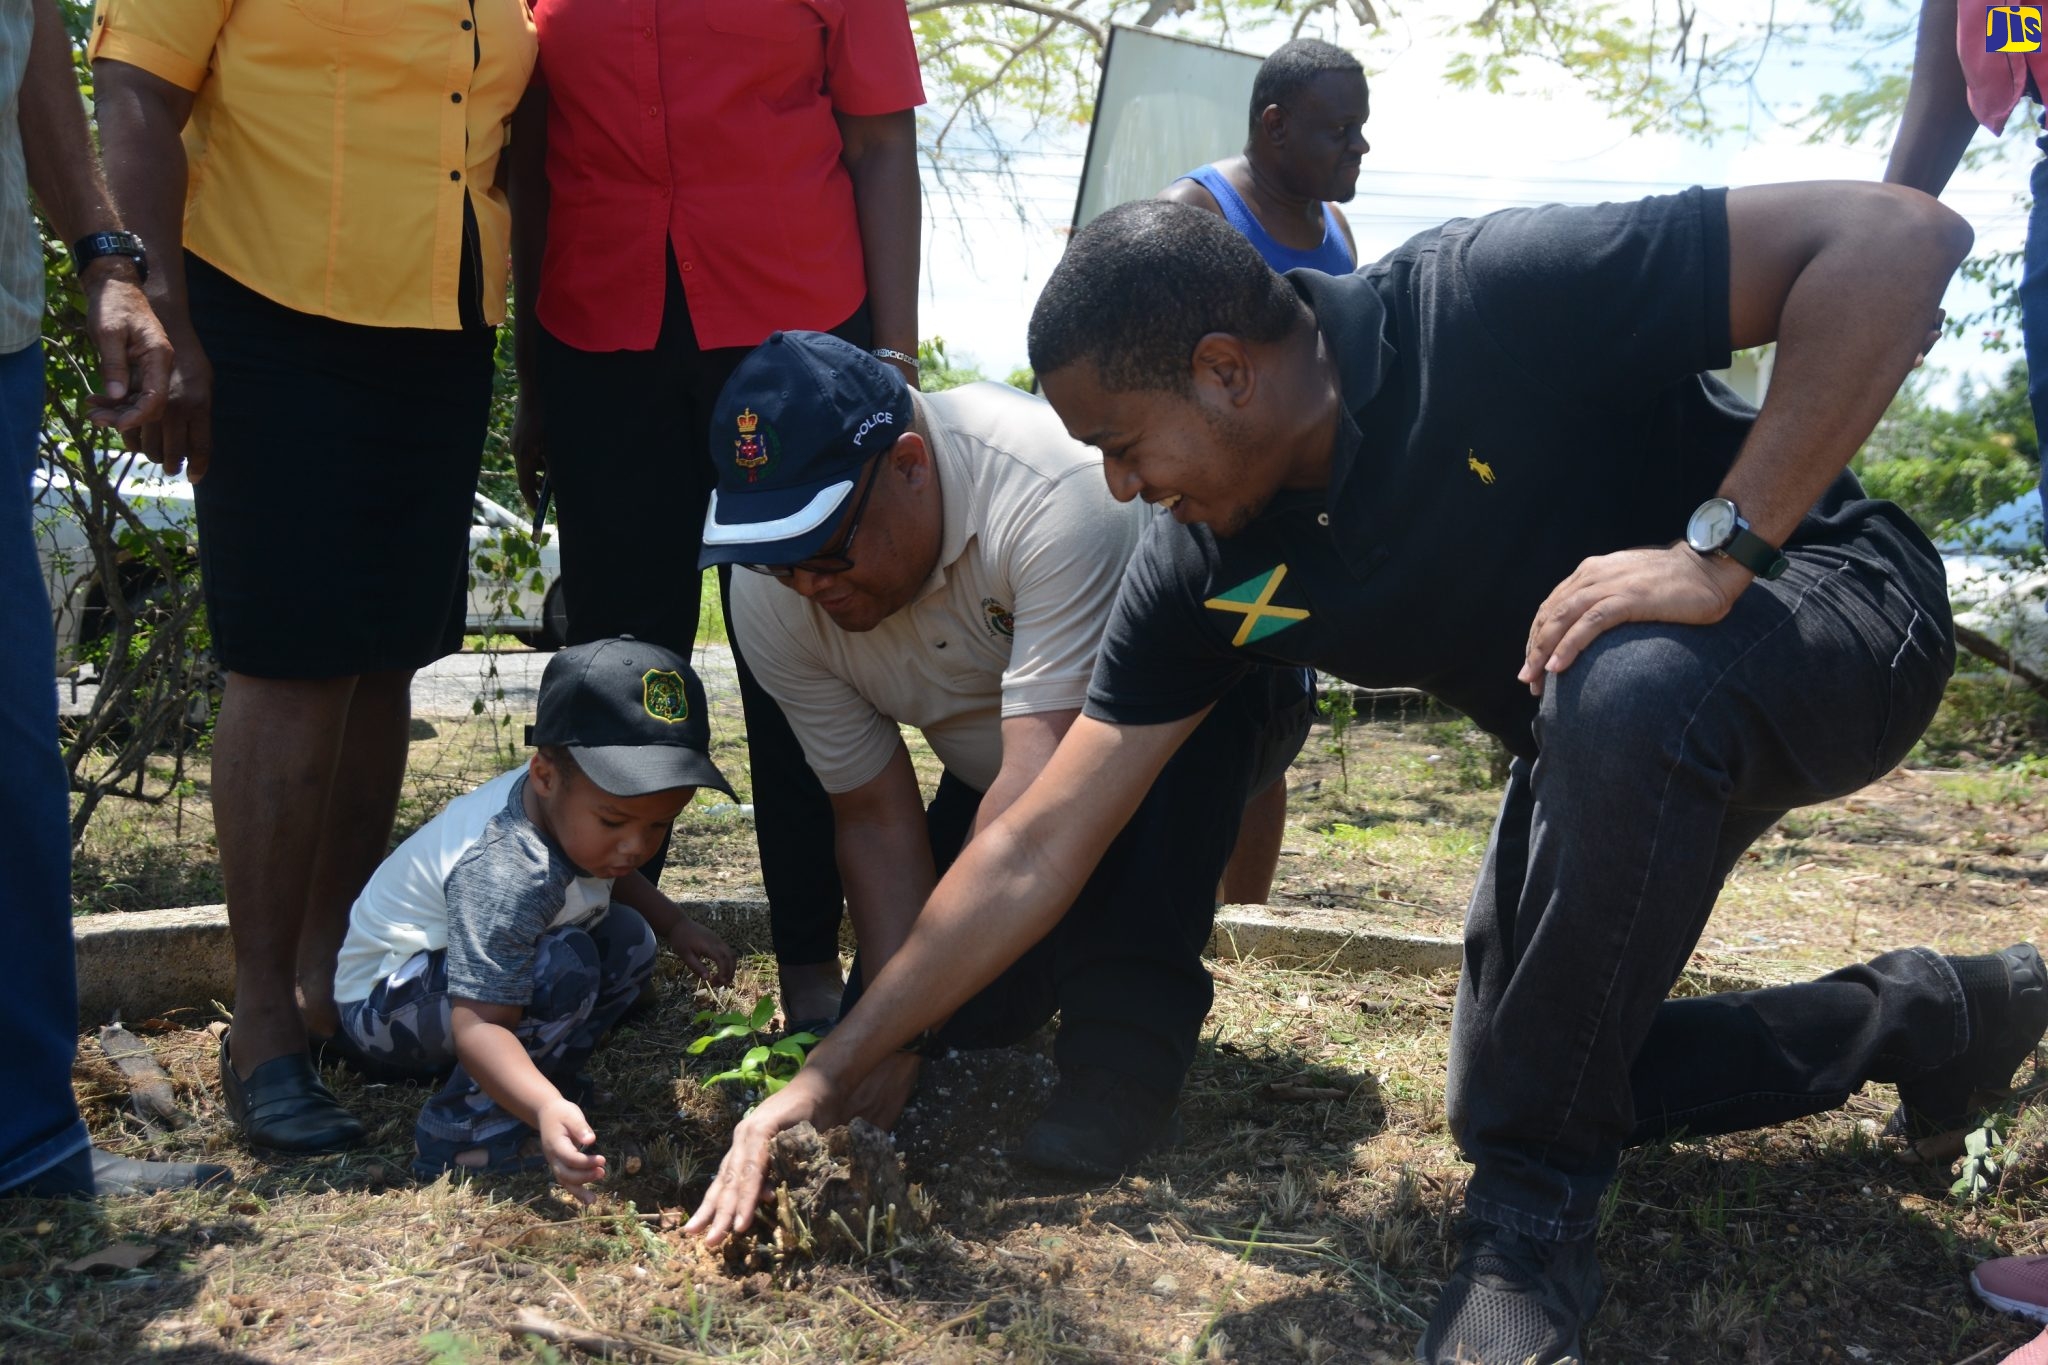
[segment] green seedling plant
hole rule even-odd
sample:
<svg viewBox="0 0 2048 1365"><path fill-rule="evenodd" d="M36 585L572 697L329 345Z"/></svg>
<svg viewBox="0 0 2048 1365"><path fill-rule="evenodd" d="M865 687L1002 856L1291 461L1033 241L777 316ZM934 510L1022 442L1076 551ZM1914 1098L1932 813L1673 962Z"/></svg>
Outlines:
<svg viewBox="0 0 2048 1365"><path fill-rule="evenodd" d="M819 1041L818 1036L805 1030L774 1041L765 1041L767 1027L776 1010L773 996L762 996L749 1011L699 1012L692 1022L710 1027L710 1031L691 1042L685 1052L695 1057L720 1042L744 1038L760 1040L752 1044L733 1067L705 1078L702 1083L705 1087L736 1081L764 1096L774 1094L789 1083L806 1059L809 1049Z"/></svg>
<svg viewBox="0 0 2048 1365"><path fill-rule="evenodd" d="M1957 1179L1949 1192L1955 1197L1972 1202L1996 1188L2004 1162L2004 1132L2010 1126L2011 1116L1999 1113L1966 1135L1964 1154L1959 1164Z"/></svg>
<svg viewBox="0 0 2048 1365"><path fill-rule="evenodd" d="M1316 708L1329 726L1330 738L1325 747L1326 752L1338 759L1340 772L1340 790L1348 796L1348 733L1357 719L1355 700L1349 687L1339 683L1328 686L1323 695L1316 703Z"/></svg>

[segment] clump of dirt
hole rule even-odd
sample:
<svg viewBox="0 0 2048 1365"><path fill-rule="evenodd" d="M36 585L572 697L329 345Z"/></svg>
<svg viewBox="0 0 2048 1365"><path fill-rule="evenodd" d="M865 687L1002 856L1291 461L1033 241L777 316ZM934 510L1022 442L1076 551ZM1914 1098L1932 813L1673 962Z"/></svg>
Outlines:
<svg viewBox="0 0 2048 1365"><path fill-rule="evenodd" d="M926 1219L923 1202L912 1193L890 1135L858 1117L849 1125L820 1133L806 1122L776 1135L769 1155L775 1196L775 1220L770 1236L736 1237L726 1244L726 1263L738 1272L763 1270L793 1259L861 1258L892 1250L901 1237L922 1227Z"/></svg>

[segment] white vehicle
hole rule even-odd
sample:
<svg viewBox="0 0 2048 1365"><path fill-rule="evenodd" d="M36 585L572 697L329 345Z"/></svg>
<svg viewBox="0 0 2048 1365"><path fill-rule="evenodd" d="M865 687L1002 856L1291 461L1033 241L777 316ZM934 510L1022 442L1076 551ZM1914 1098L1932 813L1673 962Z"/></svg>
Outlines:
<svg viewBox="0 0 2048 1365"><path fill-rule="evenodd" d="M60 672L75 666L79 649L111 628L107 592L95 571L86 531L70 508L68 475L43 466L33 475L32 512L39 559L52 607ZM560 555L553 538L538 553L541 587L497 582L476 567L477 556L504 534L531 536L530 523L482 494L476 494L470 541L473 570L465 630L474 633L508 633L540 649L559 648L566 636L566 614L559 585ZM168 477L136 456L123 456L116 487L144 527L197 536L193 486L184 477ZM154 569L125 555L120 589L133 604L151 592ZM319 627L309 613L308 628Z"/></svg>
<svg viewBox="0 0 2048 1365"><path fill-rule="evenodd" d="M560 583L560 552L557 532L550 526L548 540L538 551L541 586L537 592L529 582L498 582L479 568L479 552L487 552L493 541L508 533L530 539L533 534L532 522L479 493L474 495L475 513L470 532L472 575L465 629L473 633L508 633L539 650L555 650L566 644L567 612ZM531 578L530 570L520 578Z"/></svg>

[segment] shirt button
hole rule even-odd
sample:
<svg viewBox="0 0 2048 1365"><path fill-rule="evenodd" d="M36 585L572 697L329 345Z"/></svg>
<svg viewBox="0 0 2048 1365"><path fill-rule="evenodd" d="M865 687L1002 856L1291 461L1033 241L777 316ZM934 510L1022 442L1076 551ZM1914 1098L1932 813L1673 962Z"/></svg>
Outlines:
<svg viewBox="0 0 2048 1365"><path fill-rule="evenodd" d="M1329 525L1329 515L1325 512L1318 514L1316 519L1319 526L1326 527Z"/></svg>
<svg viewBox="0 0 2048 1365"><path fill-rule="evenodd" d="M693 270L693 262L686 260L680 263L680 270L687 273Z"/></svg>
<svg viewBox="0 0 2048 1365"><path fill-rule="evenodd" d="M459 182L461 179L461 172L458 170L451 170L449 173L449 178L451 182Z"/></svg>
<svg viewBox="0 0 2048 1365"><path fill-rule="evenodd" d="M647 109L647 116L651 118L659 118L660 110L659 106L651 105Z"/></svg>
<svg viewBox="0 0 2048 1365"><path fill-rule="evenodd" d="M451 94L451 103L460 104L464 98L460 92L455 92Z"/></svg>
<svg viewBox="0 0 2048 1365"><path fill-rule="evenodd" d="M643 27L643 37L650 40L654 38L654 31L651 26Z"/></svg>
<svg viewBox="0 0 2048 1365"><path fill-rule="evenodd" d="M463 31L470 31L474 24L469 20L462 20L460 26Z"/></svg>

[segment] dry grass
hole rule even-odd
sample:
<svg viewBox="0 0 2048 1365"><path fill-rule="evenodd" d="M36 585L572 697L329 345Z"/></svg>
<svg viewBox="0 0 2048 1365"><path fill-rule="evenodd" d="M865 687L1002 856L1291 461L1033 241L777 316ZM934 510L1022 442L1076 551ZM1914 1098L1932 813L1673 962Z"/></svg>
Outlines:
<svg viewBox="0 0 2048 1365"><path fill-rule="evenodd" d="M1001 1160L1044 1088L1043 1058L1010 1052L937 1063L902 1135L910 1171L938 1208L933 1228L859 1260L738 1276L677 1229L722 1151L733 1104L696 1083L718 1060L682 1058L698 998L666 967L657 1007L598 1056L618 1106L595 1117L602 1142L639 1143L647 1163L586 1211L529 1178L415 1187L404 1175L420 1090L334 1082L374 1131L367 1153L297 1162L260 1159L237 1146L221 1114L204 1016L174 1019L149 1035L196 1123L171 1135L148 1135L120 1111L119 1078L86 1042L78 1085L99 1140L127 1152L226 1160L241 1183L235 1191L72 1206L22 1203L0 1207L0 1360L548 1361L578 1355L512 1330L522 1310L621 1340L634 1360L1175 1361L1401 1361L1448 1265L1462 1178L1441 1110L1452 979L1353 976L1216 963L1217 1002L1185 1100L1188 1140L1126 1179L1091 1189L1036 1180ZM1843 1111L1752 1136L1632 1152L1606 1208L1600 1247L1613 1289L1590 1337L1597 1360L1631 1362L1988 1362L2027 1339L2029 1328L1979 1309L1964 1279L1978 1256L2048 1250L2048 1106L2020 1113L2002 1185L1974 1206L1948 1196L1948 1171L1910 1164L1873 1134L1891 1099L1876 1086ZM1981 948L2040 933L2048 822L2041 780L2022 770L1907 771L1854 798L1793 817L1739 869L1695 965L1778 979L1910 941ZM1359 907L1379 922L1453 933L1492 811L1487 750L1462 723L1423 712L1358 728L1340 765L1320 730L1300 767L1279 897ZM405 827L510 760L483 722L443 723L416 741ZM750 832L740 821L684 820L666 886L711 894L755 880ZM155 809L81 861L103 869L145 835L180 886L203 888L208 845ZM64 1273L64 1262L116 1240L157 1247L149 1265L109 1276ZM720 763L744 778L737 724L718 729ZM773 976L758 959L731 998L749 1001Z"/></svg>
<svg viewBox="0 0 2048 1365"><path fill-rule="evenodd" d="M242 1183L236 1191L73 1206L19 1203L0 1211L0 1354L11 1360L543 1361L575 1354L510 1331L522 1310L633 1343L633 1359L1009 1361L1399 1361L1447 1266L1463 1170L1444 1132L1441 1089L1453 978L1360 977L1217 963L1218 1003L1185 1099L1188 1140L1129 1178L1093 1189L1043 1181L1006 1166L999 1153L1028 1119L1045 1064L1032 1053L983 1054L939 1063L904 1131L910 1173L937 1206L935 1227L861 1260L738 1276L677 1228L721 1151L733 1104L696 1084L716 1059L680 1061L698 998L675 972L661 976L658 1008L599 1054L598 1077L620 1097L595 1119L602 1145L640 1143L647 1162L586 1211L528 1177L415 1187L403 1176L420 1089L334 1082L374 1131L368 1152L299 1162L262 1160L237 1147L218 1109L209 1037L188 1025L152 1035L196 1123L153 1139L120 1113L118 1077L88 1045L77 1075L90 1120L103 1142L137 1152L226 1160ZM2014 1159L1996 1196L1971 1206L1948 1197L1946 1171L1905 1163L1873 1135L1889 1093L1759 1136L1632 1152L1606 1209L1600 1245L1614 1288L1591 1337L1599 1359L1618 1361L1953 1361L2022 1342L2029 1330L1976 1307L1964 1278L1979 1255L2048 1250L2048 1114L2025 1111L2014 1133ZM159 1247L149 1266L110 1278L62 1273L66 1260L116 1240ZM1336 1093L1304 1102L1276 1098L1275 1085ZM770 979L756 959L735 1000Z"/></svg>

